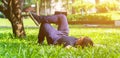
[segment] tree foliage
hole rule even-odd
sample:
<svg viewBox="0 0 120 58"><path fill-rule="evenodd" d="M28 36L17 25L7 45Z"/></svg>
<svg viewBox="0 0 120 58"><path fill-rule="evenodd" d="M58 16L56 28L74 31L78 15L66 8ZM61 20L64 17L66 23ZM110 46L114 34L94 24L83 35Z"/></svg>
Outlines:
<svg viewBox="0 0 120 58"><path fill-rule="evenodd" d="M99 12L103 12L114 11L119 9L119 2L115 0L107 0L102 3L97 4L96 7L98 11ZM111 1L112 1L112 2L111 3Z"/></svg>
<svg viewBox="0 0 120 58"><path fill-rule="evenodd" d="M72 5L75 9L77 12L81 12L80 11L82 8L85 12L89 10L94 7L94 4L90 3L91 2L86 2L83 0L76 0Z"/></svg>

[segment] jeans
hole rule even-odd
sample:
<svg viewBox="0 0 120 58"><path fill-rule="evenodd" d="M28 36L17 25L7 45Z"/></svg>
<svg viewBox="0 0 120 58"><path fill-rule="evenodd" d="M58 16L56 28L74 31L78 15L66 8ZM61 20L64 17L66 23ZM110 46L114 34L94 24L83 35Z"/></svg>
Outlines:
<svg viewBox="0 0 120 58"><path fill-rule="evenodd" d="M55 42L63 36L67 36L63 34L65 33L61 33L63 32L57 30L48 23L42 23L40 27L38 38L38 42L41 43L43 43L45 36L46 36L48 44L52 44L57 43Z"/></svg>
<svg viewBox="0 0 120 58"><path fill-rule="evenodd" d="M69 28L66 16L62 14L58 14L60 15L46 16L39 16L39 20L43 20L41 22L37 20L37 21L41 23L40 29L39 30L38 39L38 43L42 43L44 40L45 35L46 37L50 39L47 39L48 43L49 44L53 44L53 40L55 43L56 40L62 36L68 36L69 32ZM50 25L51 23L58 24L58 29L56 30Z"/></svg>
<svg viewBox="0 0 120 58"><path fill-rule="evenodd" d="M57 14L59 15L47 16L39 16L39 21L37 18L36 20L40 23L46 22L51 24L52 23L59 25L58 26L58 30L62 32L66 35L68 35L69 31L68 21L67 20L66 16L62 14Z"/></svg>
<svg viewBox="0 0 120 58"><path fill-rule="evenodd" d="M77 39L76 38L64 35L64 33L62 33L62 32L57 30L54 28L48 23L42 23L40 27L39 37L38 41L39 43L43 43L45 35L47 39L47 43L50 44L63 44L63 46L65 46L69 45L74 46Z"/></svg>

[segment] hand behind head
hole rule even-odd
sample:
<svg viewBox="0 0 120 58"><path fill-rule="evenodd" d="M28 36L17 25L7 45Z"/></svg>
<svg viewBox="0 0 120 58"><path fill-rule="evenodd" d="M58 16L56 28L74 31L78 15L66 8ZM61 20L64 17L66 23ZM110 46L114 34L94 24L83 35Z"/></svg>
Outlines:
<svg viewBox="0 0 120 58"><path fill-rule="evenodd" d="M93 46L93 41L88 37L82 37L84 38L79 38L76 42L77 47L78 46L81 46L83 48L87 46Z"/></svg>

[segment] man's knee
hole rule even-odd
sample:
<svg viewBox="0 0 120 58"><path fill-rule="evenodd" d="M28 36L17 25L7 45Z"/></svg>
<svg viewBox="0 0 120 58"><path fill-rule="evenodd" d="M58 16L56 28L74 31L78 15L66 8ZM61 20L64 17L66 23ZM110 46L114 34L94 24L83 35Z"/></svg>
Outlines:
<svg viewBox="0 0 120 58"><path fill-rule="evenodd" d="M66 19L66 16L62 14L60 14L59 17L63 19Z"/></svg>

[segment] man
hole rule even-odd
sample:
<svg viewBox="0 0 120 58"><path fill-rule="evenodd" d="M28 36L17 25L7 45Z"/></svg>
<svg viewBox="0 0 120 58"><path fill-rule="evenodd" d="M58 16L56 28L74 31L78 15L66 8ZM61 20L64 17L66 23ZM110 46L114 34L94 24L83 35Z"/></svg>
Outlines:
<svg viewBox="0 0 120 58"><path fill-rule="evenodd" d="M43 43L44 39L45 35L46 36L48 44L56 44L54 45L59 44L61 44L59 45L63 44L63 46L68 46L69 45L74 46L78 45L79 46L85 47L84 46L92 45L93 47L93 43L91 39L87 37L82 38L78 39L73 37L68 36L69 31L68 24L66 16L62 14L50 16L38 16L32 13L30 13L30 17L34 20L35 20L37 24L40 24L41 22L41 24L38 37L38 43ZM58 24L58 30L57 30L50 25L50 23L53 23Z"/></svg>
<svg viewBox="0 0 120 58"><path fill-rule="evenodd" d="M76 38L69 36L61 35L63 34L59 33L59 31L55 29L48 23L42 23L40 27L40 33L38 33L43 35L41 35L42 37L38 40L44 40L44 36L46 36L48 44L52 44L57 45L55 44L62 45L65 47L70 45L71 46L80 46L84 48L85 46L89 46L89 45L93 46L93 43L91 39L87 37L80 38Z"/></svg>

